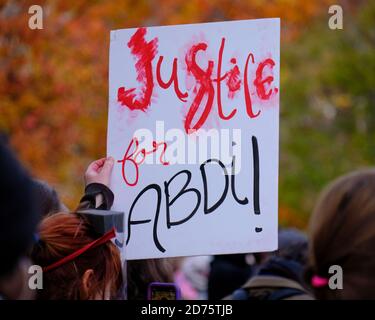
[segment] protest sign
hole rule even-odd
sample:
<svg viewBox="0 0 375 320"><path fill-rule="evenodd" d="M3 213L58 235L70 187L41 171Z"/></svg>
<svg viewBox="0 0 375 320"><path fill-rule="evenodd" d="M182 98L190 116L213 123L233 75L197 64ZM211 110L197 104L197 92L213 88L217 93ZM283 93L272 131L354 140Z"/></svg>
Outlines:
<svg viewBox="0 0 375 320"><path fill-rule="evenodd" d="M126 256L127 260L195 255L273 251L277 247L279 113L280 19L260 19L227 22L115 30L111 32L109 75L109 105L107 154L116 159L110 186L115 195L113 210L125 211L125 228Z"/></svg>

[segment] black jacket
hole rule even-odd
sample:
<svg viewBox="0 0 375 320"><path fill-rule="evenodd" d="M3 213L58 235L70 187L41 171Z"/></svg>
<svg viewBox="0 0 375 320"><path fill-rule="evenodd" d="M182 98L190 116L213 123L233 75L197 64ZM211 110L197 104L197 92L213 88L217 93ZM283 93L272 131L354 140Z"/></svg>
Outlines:
<svg viewBox="0 0 375 320"><path fill-rule="evenodd" d="M303 286L302 274L303 272L303 266L297 262L279 257L272 257L258 272L255 276L251 278L239 289L235 291L229 296L224 299L229 300L313 300L313 299L308 292Z"/></svg>
<svg viewBox="0 0 375 320"><path fill-rule="evenodd" d="M85 195L81 198L80 203L77 210L88 209L93 209L110 210L113 204L114 199L114 195L112 191L106 186L102 184L98 183L92 183L87 185L85 189Z"/></svg>

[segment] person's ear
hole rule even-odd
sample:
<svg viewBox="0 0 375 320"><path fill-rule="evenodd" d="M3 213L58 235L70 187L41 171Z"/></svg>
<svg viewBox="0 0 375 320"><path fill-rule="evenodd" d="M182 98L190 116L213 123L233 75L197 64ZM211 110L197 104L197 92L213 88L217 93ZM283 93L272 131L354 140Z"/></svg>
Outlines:
<svg viewBox="0 0 375 320"><path fill-rule="evenodd" d="M87 269L84 273L82 277L82 286L83 292L85 297L89 298L89 295L90 289L92 286L92 285L94 278L94 273L93 269Z"/></svg>

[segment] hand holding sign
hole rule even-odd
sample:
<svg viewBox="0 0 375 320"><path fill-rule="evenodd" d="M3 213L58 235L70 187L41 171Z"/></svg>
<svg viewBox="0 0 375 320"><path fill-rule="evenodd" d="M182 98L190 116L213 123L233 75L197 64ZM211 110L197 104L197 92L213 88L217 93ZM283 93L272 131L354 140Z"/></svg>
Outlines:
<svg viewBox="0 0 375 320"><path fill-rule="evenodd" d="M111 157L107 157L109 158L102 158L98 160L93 161L88 167L85 173L85 182L86 186L92 183L100 183L109 186L110 182L110 178L112 171L114 163L114 159Z"/></svg>

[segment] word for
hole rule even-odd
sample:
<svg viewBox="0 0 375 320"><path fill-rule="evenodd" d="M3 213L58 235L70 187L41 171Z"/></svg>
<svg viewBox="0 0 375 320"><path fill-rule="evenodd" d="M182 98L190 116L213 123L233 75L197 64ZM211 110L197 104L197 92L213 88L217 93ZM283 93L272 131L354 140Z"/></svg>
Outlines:
<svg viewBox="0 0 375 320"><path fill-rule="evenodd" d="M135 137L131 140L122 160L117 161L122 164L122 176L125 183L129 186L134 186L138 183L139 177L139 166L145 161L147 156L156 153L161 148L161 154L159 159L161 164L166 165L170 164L164 160L164 156L167 146L166 142L161 142L157 143L156 141L152 141L152 150L147 150L144 148L139 149L139 143L138 138ZM126 169L126 165L129 161L132 164L135 170L135 176L132 182L127 178ZM132 149L133 145L135 147Z"/></svg>

